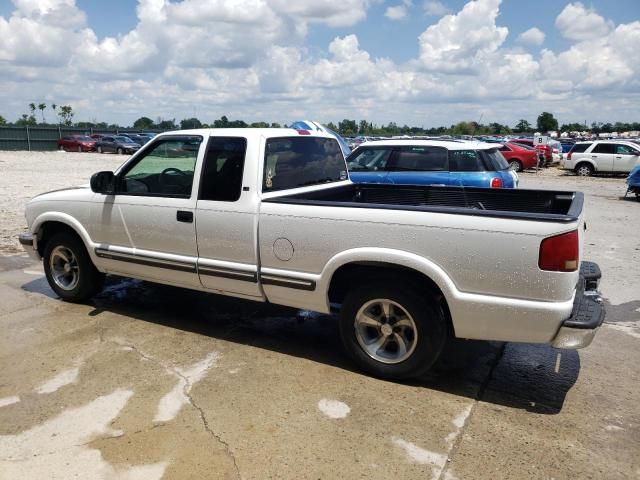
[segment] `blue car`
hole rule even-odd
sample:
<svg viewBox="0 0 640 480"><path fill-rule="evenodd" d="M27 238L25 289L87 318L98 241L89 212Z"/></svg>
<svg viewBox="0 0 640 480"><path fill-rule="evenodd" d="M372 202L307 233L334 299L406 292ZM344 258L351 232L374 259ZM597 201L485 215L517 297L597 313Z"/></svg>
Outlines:
<svg viewBox="0 0 640 480"><path fill-rule="evenodd" d="M380 183L498 188L517 188L519 178L499 151L501 145L481 142L426 140L384 140L368 142L360 146L347 157L347 162L351 180L356 183Z"/></svg>
<svg viewBox="0 0 640 480"><path fill-rule="evenodd" d="M626 192L625 197L630 193L635 194L637 200L640 201L640 165L636 165L631 171L629 175L626 180L628 187Z"/></svg>

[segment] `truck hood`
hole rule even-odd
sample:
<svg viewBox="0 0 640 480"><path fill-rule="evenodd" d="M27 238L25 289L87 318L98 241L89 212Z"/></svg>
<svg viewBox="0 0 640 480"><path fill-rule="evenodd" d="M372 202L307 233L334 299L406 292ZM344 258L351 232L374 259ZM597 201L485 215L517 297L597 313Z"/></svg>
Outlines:
<svg viewBox="0 0 640 480"><path fill-rule="evenodd" d="M87 184L77 185L79 186L67 187L53 190L39 194L32 198L32 200L52 200L57 199L68 198L68 194L77 190L85 191L86 190L90 190L90 185L88 182Z"/></svg>

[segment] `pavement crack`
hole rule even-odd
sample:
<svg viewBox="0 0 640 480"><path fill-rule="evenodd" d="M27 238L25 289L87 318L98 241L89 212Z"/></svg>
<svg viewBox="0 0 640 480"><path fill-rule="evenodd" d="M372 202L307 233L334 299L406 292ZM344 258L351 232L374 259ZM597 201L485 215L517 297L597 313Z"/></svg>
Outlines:
<svg viewBox="0 0 640 480"><path fill-rule="evenodd" d="M493 377L495 370L502 359L506 348L506 342L501 345L501 346L499 351L491 363L488 373L482 382L481 382L474 399L470 410L464 421L464 423L457 433L447 454L447 459L445 464L437 478L439 480L444 480L449 467L463 440L464 435L471 422L478 405L484 396L486 390L493 379Z"/></svg>
<svg viewBox="0 0 640 480"><path fill-rule="evenodd" d="M183 390L186 397L187 397L190 404L199 414L204 428L214 439L224 447L226 453L231 459L233 463L237 478L241 479L242 478L236 458L228 443L218 434L211 428L204 412L202 408L196 403L188 389L189 384L187 382ZM184 376L183 378L188 382L188 381Z"/></svg>
<svg viewBox="0 0 640 480"><path fill-rule="evenodd" d="M228 443L218 434L212 429L207 419L203 409L196 402L191 394L191 390L193 383L190 378L179 369L174 366L166 364L141 350L134 344L126 342L122 342L112 339L105 339L101 334L101 341L109 342L124 348L129 348L142 358L162 367L166 372L172 374L182 381L183 385L182 392L190 405L198 412L205 431L220 444L231 459L233 463L237 478L242 479L236 458Z"/></svg>

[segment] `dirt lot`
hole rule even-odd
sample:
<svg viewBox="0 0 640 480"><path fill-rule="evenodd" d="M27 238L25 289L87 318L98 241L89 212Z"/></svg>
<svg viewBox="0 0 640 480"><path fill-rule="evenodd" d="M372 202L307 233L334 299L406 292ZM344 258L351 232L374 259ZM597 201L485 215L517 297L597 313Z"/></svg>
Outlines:
<svg viewBox="0 0 640 480"><path fill-rule="evenodd" d="M640 244L637 233L640 216L640 203L623 199L623 178L576 178L553 169L520 175L522 188L578 189L587 192L588 228L584 256L599 263L605 275L600 288L608 301L607 320L589 349L565 352L538 345L461 342L451 348L445 365L427 378L406 385L380 381L358 373L340 351L334 318L113 277L102 294L86 305L65 304L56 299L43 278L41 267L18 255L14 237L24 228L23 206L35 193L86 182L92 172L116 167L124 158L115 155L0 152L2 208L0 261L0 478L241 478L248 479L285 478L519 479L640 478L640 292Z"/></svg>

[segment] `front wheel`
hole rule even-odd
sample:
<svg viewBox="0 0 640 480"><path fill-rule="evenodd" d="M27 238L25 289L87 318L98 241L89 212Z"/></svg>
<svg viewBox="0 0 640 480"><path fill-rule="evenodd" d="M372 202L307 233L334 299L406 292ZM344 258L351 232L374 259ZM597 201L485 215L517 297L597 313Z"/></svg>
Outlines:
<svg viewBox="0 0 640 480"><path fill-rule="evenodd" d="M103 153L103 150L101 146L98 146L97 148L97 152L101 154Z"/></svg>
<svg viewBox="0 0 640 480"><path fill-rule="evenodd" d="M117 150L117 154L121 155L125 152L124 151L122 148L118 147Z"/></svg>
<svg viewBox="0 0 640 480"><path fill-rule="evenodd" d="M376 283L363 286L347 294L341 309L340 330L343 345L347 352L360 368L377 377L396 380L419 376L430 368L440 355L447 338L447 327L445 317L439 302L432 296L412 290L411 286L398 283L391 285L384 283Z"/></svg>
<svg viewBox="0 0 640 480"><path fill-rule="evenodd" d="M48 283L57 295L65 301L74 302L81 302L98 293L102 288L105 276L95 268L81 240L71 233L63 232L55 235L47 242L44 252L44 270Z"/></svg>

